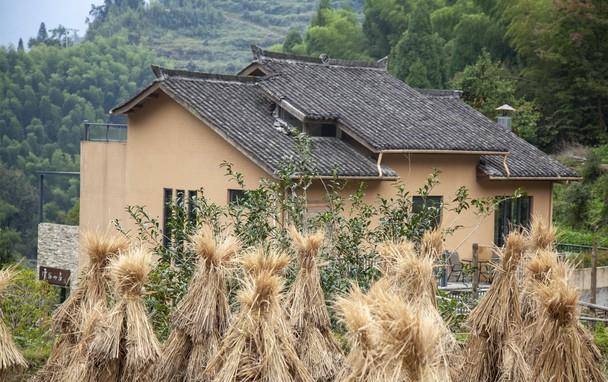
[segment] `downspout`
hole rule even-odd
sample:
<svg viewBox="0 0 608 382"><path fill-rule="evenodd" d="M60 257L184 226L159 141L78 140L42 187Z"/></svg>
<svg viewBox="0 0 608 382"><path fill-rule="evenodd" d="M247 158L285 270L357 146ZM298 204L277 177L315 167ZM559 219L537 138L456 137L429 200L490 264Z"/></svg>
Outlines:
<svg viewBox="0 0 608 382"><path fill-rule="evenodd" d="M377 164L378 176L381 177L383 176L381 165L381 163L383 156L383 152L380 152L377 160Z"/></svg>
<svg viewBox="0 0 608 382"><path fill-rule="evenodd" d="M509 154L508 153L503 156L503 164L505 172L508 178L509 176L510 178L510 171L508 165L507 159Z"/></svg>

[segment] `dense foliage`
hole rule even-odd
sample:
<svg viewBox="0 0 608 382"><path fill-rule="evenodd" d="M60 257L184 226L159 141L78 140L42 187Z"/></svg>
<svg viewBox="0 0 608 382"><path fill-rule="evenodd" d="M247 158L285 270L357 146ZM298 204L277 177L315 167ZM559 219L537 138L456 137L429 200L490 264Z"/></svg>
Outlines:
<svg viewBox="0 0 608 382"><path fill-rule="evenodd" d="M79 171L80 133L83 121L107 121L107 110L130 94L152 77L147 65L152 61L152 53L143 47L128 45L123 37L100 38L65 48L52 44L35 43L29 52L0 47L0 170L0 256L3 260L9 250L15 254L32 255L35 247L35 224L37 220L37 194L35 189L38 183L36 171L45 170ZM77 207L79 183L76 178L47 176L44 211L46 220L71 224L78 224Z"/></svg>

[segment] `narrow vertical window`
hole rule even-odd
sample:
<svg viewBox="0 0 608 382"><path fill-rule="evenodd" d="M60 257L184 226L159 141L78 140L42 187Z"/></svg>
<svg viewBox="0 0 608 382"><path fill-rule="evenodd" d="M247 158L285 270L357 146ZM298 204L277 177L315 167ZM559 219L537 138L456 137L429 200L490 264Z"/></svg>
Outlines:
<svg viewBox="0 0 608 382"><path fill-rule="evenodd" d="M170 245L171 241L171 233L169 227L169 221L171 213L171 206L173 195L173 189L167 188L163 188L163 225L162 229L163 237L163 244L166 248Z"/></svg>
<svg viewBox="0 0 608 382"><path fill-rule="evenodd" d="M197 195L197 191L195 190L189 190L188 193L188 219L190 223L193 227L196 226L196 209Z"/></svg>
<svg viewBox="0 0 608 382"><path fill-rule="evenodd" d="M497 246L501 246L504 245L504 239L511 231L525 229L530 227L532 211L532 197L528 196L523 196L515 199L509 198L501 201L498 205L495 211L494 241Z"/></svg>

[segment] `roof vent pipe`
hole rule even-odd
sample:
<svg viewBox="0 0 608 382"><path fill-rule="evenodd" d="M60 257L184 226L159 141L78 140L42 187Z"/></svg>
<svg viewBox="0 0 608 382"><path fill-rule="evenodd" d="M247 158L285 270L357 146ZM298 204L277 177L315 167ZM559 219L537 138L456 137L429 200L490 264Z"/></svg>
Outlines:
<svg viewBox="0 0 608 382"><path fill-rule="evenodd" d="M497 117L497 123L505 128L511 130L512 126L512 120L511 113L517 110L507 104L503 104L503 105L495 109L500 113Z"/></svg>

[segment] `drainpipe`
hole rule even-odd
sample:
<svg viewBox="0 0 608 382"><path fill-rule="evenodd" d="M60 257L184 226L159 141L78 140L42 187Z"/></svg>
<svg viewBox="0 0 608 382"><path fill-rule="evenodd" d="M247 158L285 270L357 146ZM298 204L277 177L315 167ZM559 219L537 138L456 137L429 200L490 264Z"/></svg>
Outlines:
<svg viewBox="0 0 608 382"><path fill-rule="evenodd" d="M378 176L381 177L383 176L381 165L382 158L383 156L383 152L380 152L377 160L377 164Z"/></svg>
<svg viewBox="0 0 608 382"><path fill-rule="evenodd" d="M503 164L505 172L508 178L509 176L510 178L510 171L508 165L507 158L508 160L508 154L505 154L503 157Z"/></svg>

